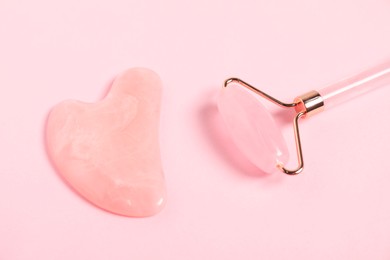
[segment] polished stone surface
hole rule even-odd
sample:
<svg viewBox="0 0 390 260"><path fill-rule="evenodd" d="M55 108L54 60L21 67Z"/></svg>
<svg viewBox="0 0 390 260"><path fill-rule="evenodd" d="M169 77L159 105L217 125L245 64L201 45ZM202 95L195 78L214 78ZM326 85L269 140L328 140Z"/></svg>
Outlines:
<svg viewBox="0 0 390 260"><path fill-rule="evenodd" d="M126 71L117 77L106 97L101 101L94 103L86 103L78 101L64 101L53 108L48 118L46 128L46 139L48 154L57 170L72 188L89 201L103 209L117 214L134 217L144 217L153 215L159 212L165 204L166 194L164 178L161 164L158 133L160 112L160 105L162 86L159 78L154 72L147 69L135 68Z"/></svg>
<svg viewBox="0 0 390 260"><path fill-rule="evenodd" d="M272 173L279 170L276 167L279 162L286 163L289 156L287 146L280 130L276 125L274 120L271 115L261 102L258 96L241 85L237 83L232 83L222 89L219 97L218 104L219 110L223 118L229 132L234 142L239 149L237 152L241 152L255 165L265 173Z"/></svg>

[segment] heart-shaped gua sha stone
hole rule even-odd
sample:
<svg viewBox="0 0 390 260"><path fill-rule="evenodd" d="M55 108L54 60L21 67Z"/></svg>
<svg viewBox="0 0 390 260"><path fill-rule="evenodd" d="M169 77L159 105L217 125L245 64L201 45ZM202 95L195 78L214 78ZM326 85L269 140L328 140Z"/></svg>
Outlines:
<svg viewBox="0 0 390 260"><path fill-rule="evenodd" d="M76 101L64 101L53 108L48 117L46 128L46 140L48 153L57 170L68 183L72 187L87 200L106 210L117 214L134 217L144 217L153 215L159 212L165 204L166 196L165 184L160 157L158 134L161 95L162 87L159 77L152 71L147 69L135 68L126 71L115 79L108 94L103 100L96 103L87 103Z"/></svg>

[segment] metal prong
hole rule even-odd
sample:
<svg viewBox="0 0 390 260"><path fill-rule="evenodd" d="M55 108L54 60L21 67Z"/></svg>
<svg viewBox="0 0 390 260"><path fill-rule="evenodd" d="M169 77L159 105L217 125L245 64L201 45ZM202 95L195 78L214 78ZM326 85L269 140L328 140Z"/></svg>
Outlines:
<svg viewBox="0 0 390 260"><path fill-rule="evenodd" d="M304 167L303 155L301 142L300 138L299 127L298 122L301 117L305 116L306 112L300 112L295 116L294 121L294 131L296 146L298 162L298 166L297 168L293 170L289 170L284 167L283 163L279 163L277 166L281 171L289 175L296 175L302 172Z"/></svg>
<svg viewBox="0 0 390 260"><path fill-rule="evenodd" d="M269 95L253 86L246 82L238 78L228 78L224 83L224 87L227 87L230 83L235 82L237 82L248 89L257 94L261 96L271 102L279 106L284 107L294 107L298 104L296 103L285 103Z"/></svg>

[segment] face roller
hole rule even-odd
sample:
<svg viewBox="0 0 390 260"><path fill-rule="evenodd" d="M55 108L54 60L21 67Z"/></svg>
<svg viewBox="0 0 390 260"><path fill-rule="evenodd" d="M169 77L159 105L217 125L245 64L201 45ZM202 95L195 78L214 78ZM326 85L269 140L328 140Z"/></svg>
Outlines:
<svg viewBox="0 0 390 260"><path fill-rule="evenodd" d="M385 63L362 72L356 75L329 86L318 91L311 91L299 96L291 103L285 103L269 95L238 78L230 78L225 81L218 103L219 110L226 124L234 142L244 155L255 165L263 171L267 173L271 173L278 169L289 175L296 175L303 171L304 165L299 127L298 123L300 119L310 116L381 86L390 85L390 61ZM284 165L288 159L288 151L287 146L280 129L277 127L271 114L262 104L258 99L260 96L272 103L284 108L295 108L296 114L293 122L298 163L297 169L287 169Z"/></svg>

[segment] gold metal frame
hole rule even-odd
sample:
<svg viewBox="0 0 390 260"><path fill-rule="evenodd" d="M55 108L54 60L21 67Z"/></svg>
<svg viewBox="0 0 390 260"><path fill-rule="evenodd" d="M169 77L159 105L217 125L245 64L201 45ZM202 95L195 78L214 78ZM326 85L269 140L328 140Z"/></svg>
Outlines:
<svg viewBox="0 0 390 260"><path fill-rule="evenodd" d="M297 168L292 170L287 169L282 162L277 163L276 167L286 174L291 175L296 175L302 172L304 168L304 163L303 156L302 147L299 129L299 120L307 116L323 110L324 103L322 98L320 94L316 91L312 91L305 94L297 97L292 103L286 103L279 100L260 90L246 82L238 78L228 78L224 83L224 87L226 87L231 83L236 82L258 95L273 103L274 104L284 108L295 108L297 113L294 119L293 123L296 148L298 163Z"/></svg>
<svg viewBox="0 0 390 260"><path fill-rule="evenodd" d="M227 87L230 83L237 82L248 89L261 96L271 102L281 107L288 107L286 108L294 107L297 105L294 101L294 103L285 103L269 95L253 86L246 82L238 78L230 78L226 80L225 79L224 87Z"/></svg>

